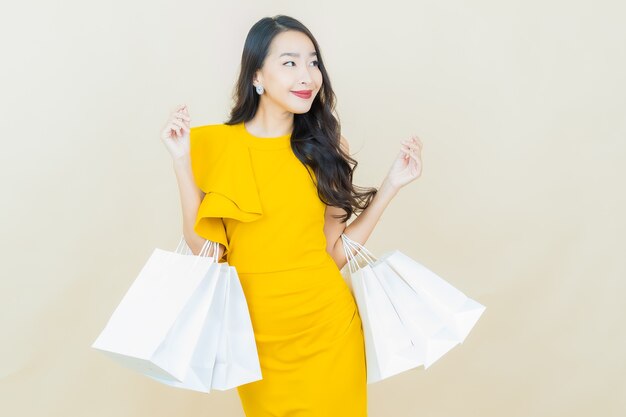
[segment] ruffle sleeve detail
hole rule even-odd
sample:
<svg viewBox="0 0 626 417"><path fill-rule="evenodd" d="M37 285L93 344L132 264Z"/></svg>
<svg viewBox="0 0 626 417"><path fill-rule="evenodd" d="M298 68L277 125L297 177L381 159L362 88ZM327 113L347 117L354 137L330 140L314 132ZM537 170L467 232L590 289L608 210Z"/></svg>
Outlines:
<svg viewBox="0 0 626 417"><path fill-rule="evenodd" d="M226 249L224 256L229 250L229 242L222 218L230 218L245 222L251 222L261 217L263 213L248 147L229 134L225 129L231 127L222 125L211 125L192 128L190 132L190 153L192 170L196 184L205 194L198 211L194 226L194 231L205 239L221 243Z"/></svg>

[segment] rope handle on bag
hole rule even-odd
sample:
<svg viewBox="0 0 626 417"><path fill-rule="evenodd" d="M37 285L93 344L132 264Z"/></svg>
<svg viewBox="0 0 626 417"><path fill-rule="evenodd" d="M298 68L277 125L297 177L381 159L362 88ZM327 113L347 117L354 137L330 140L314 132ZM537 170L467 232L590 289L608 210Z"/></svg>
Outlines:
<svg viewBox="0 0 626 417"><path fill-rule="evenodd" d="M208 256L209 251L212 246L214 248L213 253L211 256L213 262L216 263L218 262L219 244L216 242L210 240L206 240L201 249L198 255L195 259L192 269L195 268L197 263L200 258ZM189 247L185 242L185 246L191 251ZM181 238L181 240L184 240L184 234Z"/></svg>
<svg viewBox="0 0 626 417"><path fill-rule="evenodd" d="M342 233L341 236L344 245L343 246L344 252L348 261L349 268L351 273L356 272L359 266L358 259L359 258L363 259L367 264L371 264L376 263L377 259L366 247L355 241L351 239L346 235ZM354 249L356 253L352 254L352 249Z"/></svg>
<svg viewBox="0 0 626 417"><path fill-rule="evenodd" d="M363 254L359 252L359 249L352 240L347 237L347 236L343 234L341 235L342 239L344 252L347 260L350 273L351 274L357 271L360 267L358 257L363 258ZM351 252L354 248L355 253Z"/></svg>
<svg viewBox="0 0 626 417"><path fill-rule="evenodd" d="M195 258L192 268L194 270L200 257L207 257L211 247L215 247L215 250L213 251L213 255L211 255L213 262L217 263L218 261L219 246L218 243L210 240L206 240L201 249L199 253ZM174 253L182 255L193 255L189 246L184 238L184 235L182 235L176 248ZM172 252L168 253L167 262L169 264L172 257Z"/></svg>

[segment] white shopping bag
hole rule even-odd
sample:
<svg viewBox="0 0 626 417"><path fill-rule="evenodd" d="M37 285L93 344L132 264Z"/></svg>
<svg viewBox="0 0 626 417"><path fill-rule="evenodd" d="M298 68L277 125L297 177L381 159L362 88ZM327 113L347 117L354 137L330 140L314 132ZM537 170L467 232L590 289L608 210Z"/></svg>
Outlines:
<svg viewBox="0 0 626 417"><path fill-rule="evenodd" d="M197 308L204 312L204 303L209 299L210 307L202 325L202 329L192 357L187 367L186 374L181 380L174 378L162 376L146 375L159 382L174 387L188 389L205 393L210 393L212 387L214 370L224 319L230 271L228 263L216 263L214 267L209 270L209 275L213 269L217 271L217 283L213 294L199 287L197 293L201 295L196 302L190 302L186 309Z"/></svg>
<svg viewBox="0 0 626 417"><path fill-rule="evenodd" d="M404 282L409 286L427 302L443 319L446 330L453 339L463 342L486 308L481 304L470 298L424 266L396 249L379 257L403 278Z"/></svg>
<svg viewBox="0 0 626 417"><path fill-rule="evenodd" d="M213 376L212 388L220 390L227 390L244 384L262 379L261 369L253 329L245 296L235 267L229 266L230 271L227 288L226 303Z"/></svg>
<svg viewBox="0 0 626 417"><path fill-rule="evenodd" d="M383 288L386 296L394 305L394 309L413 344L420 349L416 352L419 359L418 365L423 365L425 369L459 343L459 339L454 335L444 319L445 305L438 304L432 301L428 293L422 288L414 289L407 284L404 277L391 267L385 255L372 267L375 271L375 276Z"/></svg>
<svg viewBox="0 0 626 417"><path fill-rule="evenodd" d="M342 234L349 272L348 281L355 297L363 323L366 349L368 383L373 383L421 365L426 369L456 345L463 342L483 312L485 307L471 299L420 264L397 250L388 253L377 259L365 247L350 239Z"/></svg>
<svg viewBox="0 0 626 417"><path fill-rule="evenodd" d="M199 255L185 254L179 251L184 241L182 238L175 253L156 248L112 315L107 324L92 346L124 366L151 377L182 381L187 377L190 364L201 334L205 320L211 306L219 278L219 272L223 267L217 263L217 249L213 257L202 256L214 242L207 241ZM214 360L216 347L206 347L207 362Z"/></svg>
<svg viewBox="0 0 626 417"><path fill-rule="evenodd" d="M363 326L367 364L367 383L373 383L412 368L419 366L422 355L417 350L420 346L414 346L406 330L398 317L393 304L384 291L371 266L367 265L351 273L351 286L356 301Z"/></svg>

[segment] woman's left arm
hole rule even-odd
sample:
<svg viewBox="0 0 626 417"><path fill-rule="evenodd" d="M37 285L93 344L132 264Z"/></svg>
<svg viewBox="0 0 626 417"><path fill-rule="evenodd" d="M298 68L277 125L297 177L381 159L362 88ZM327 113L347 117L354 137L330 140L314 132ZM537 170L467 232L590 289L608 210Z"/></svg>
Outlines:
<svg viewBox="0 0 626 417"><path fill-rule="evenodd" d="M418 136L413 136L409 139L401 141L401 149L393 163L387 175L367 208L360 213L348 226L339 219L334 218L333 215L345 215L345 209L331 206L326 207L324 230L327 242L327 250L340 270L347 262L342 241L341 234L345 233L350 239L364 245L376 226L385 209L401 188L419 177L422 171L421 151L423 146ZM341 135L341 144L349 154L349 146L347 140Z"/></svg>

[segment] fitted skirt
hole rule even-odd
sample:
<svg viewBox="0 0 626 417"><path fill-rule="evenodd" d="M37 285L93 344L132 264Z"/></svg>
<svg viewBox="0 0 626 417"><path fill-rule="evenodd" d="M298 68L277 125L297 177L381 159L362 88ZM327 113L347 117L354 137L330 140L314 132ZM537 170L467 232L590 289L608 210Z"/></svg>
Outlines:
<svg viewBox="0 0 626 417"><path fill-rule="evenodd" d="M367 385L364 338L361 321L355 300L335 263L331 258L317 266L264 273L243 273L239 275L248 305L258 351L263 379L236 387L246 417L323 417L327 416L358 417L367 417Z"/></svg>

